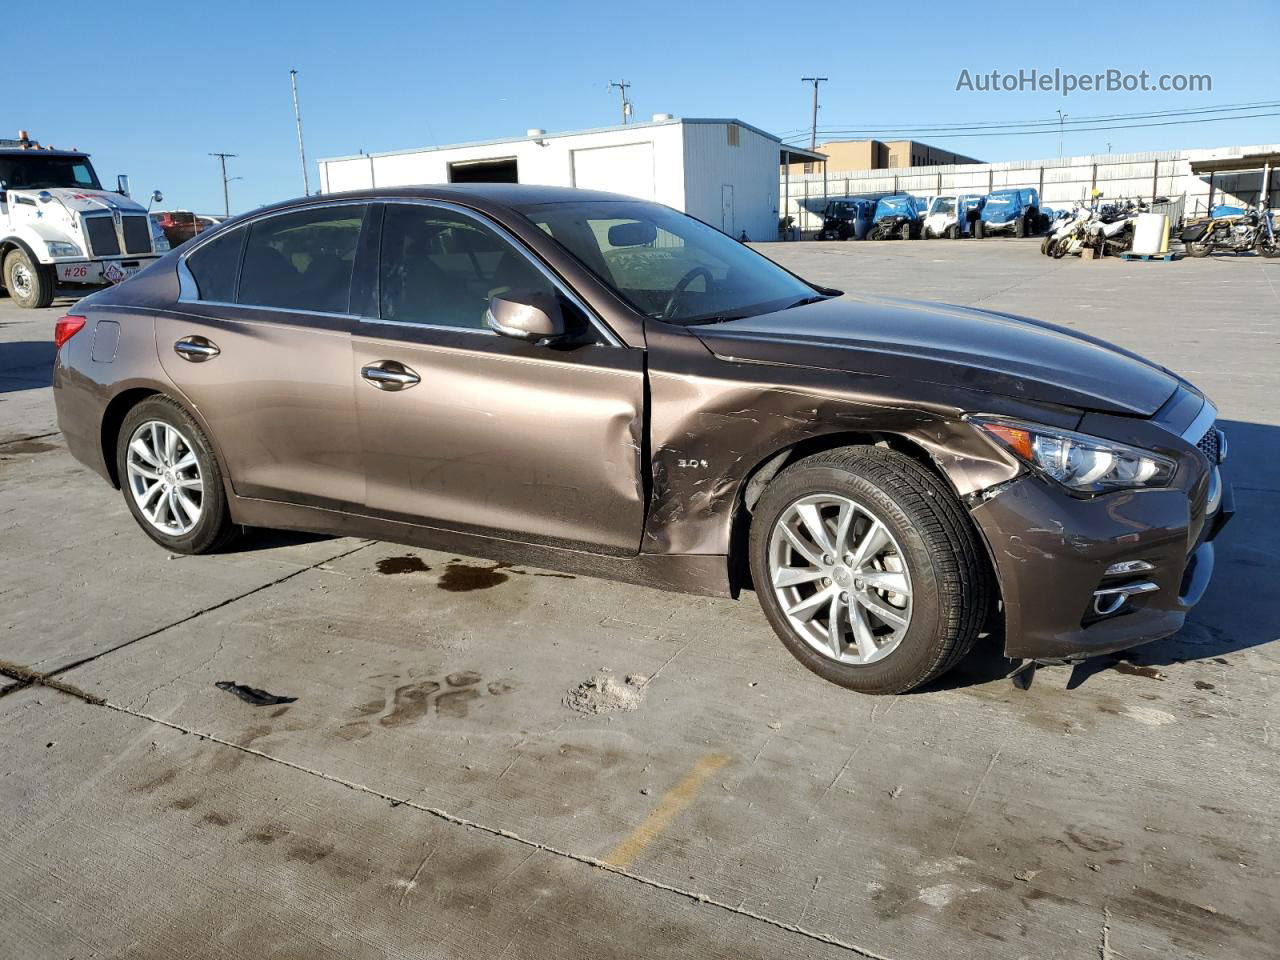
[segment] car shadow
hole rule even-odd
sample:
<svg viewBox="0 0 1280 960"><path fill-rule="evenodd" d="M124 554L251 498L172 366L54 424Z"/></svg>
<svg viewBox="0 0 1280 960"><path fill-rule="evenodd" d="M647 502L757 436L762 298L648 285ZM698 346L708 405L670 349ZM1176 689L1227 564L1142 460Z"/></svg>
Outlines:
<svg viewBox="0 0 1280 960"><path fill-rule="evenodd" d="M1209 660L1230 666L1229 655L1280 639L1280 607L1274 600L1276 583L1280 581L1280 460L1280 426L1225 420L1218 423L1228 436L1228 459L1222 471L1234 490L1236 515L1215 541L1215 575L1201 602L1190 612L1182 629L1175 635L1122 652L1094 657L1075 665L1066 688L1077 689L1095 675L1108 670L1130 672L1176 666L1186 662ZM920 692L960 688L986 683L1007 676L1016 664L1002 656L1002 636L985 637L954 670L921 688Z"/></svg>
<svg viewBox="0 0 1280 960"><path fill-rule="evenodd" d="M51 386L56 350L52 341L24 341L6 342L0 341L0 393L36 389Z"/></svg>
<svg viewBox="0 0 1280 960"><path fill-rule="evenodd" d="M279 530L251 527L244 529L243 535L237 538L221 552L232 554L249 553L295 546L335 539L333 535L287 530Z"/></svg>

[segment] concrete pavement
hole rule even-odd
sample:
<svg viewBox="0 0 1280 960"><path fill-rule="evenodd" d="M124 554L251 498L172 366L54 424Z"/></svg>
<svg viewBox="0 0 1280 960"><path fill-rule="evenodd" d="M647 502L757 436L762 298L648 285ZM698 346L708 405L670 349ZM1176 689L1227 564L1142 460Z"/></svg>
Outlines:
<svg viewBox="0 0 1280 960"><path fill-rule="evenodd" d="M48 379L54 309L31 313L0 304L0 661L57 675L67 691L11 683L0 698L0 954L18 957L720 957L1243 958L1276 956L1280 935L1275 699L1280 619L1271 600L1280 566L1279 264L1244 258L1157 264L1046 260L1030 242L768 245L767 253L808 278L842 287L1033 314L1114 340L1188 375L1215 398L1227 423L1240 515L1222 538L1217 579L1180 636L1078 669L1042 669L1029 692L1016 692L981 651L954 676L910 696L868 699L823 683L790 660L753 604L683 596L374 542L259 533L222 556L172 558L137 530L119 495L70 458L55 431ZM582 715L564 706L566 692L602 669L635 681L642 695L635 711ZM257 706L214 684L242 684L292 701Z"/></svg>

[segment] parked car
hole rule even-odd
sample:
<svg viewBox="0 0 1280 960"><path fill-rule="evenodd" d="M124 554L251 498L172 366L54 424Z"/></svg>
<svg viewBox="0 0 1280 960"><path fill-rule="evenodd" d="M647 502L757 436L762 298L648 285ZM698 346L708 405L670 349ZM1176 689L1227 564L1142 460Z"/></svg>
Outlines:
<svg viewBox="0 0 1280 960"><path fill-rule="evenodd" d="M1030 236L1043 232L1048 227L1048 222L1041 212L1038 192L1034 187L994 191L987 195L979 220L975 225L975 236L980 238L1000 233L1009 233L1017 237Z"/></svg>
<svg viewBox="0 0 1280 960"><path fill-rule="evenodd" d="M160 227L171 248L176 247L216 224L213 220L199 216L190 211L178 210L176 211L158 211L151 214L152 221Z"/></svg>
<svg viewBox="0 0 1280 960"><path fill-rule="evenodd" d="M873 224L867 238L874 240L893 239L919 239L922 223L917 198L908 194L897 194L881 198L877 203L873 216Z"/></svg>
<svg viewBox="0 0 1280 960"><path fill-rule="evenodd" d="M956 239L970 234L970 223L965 213L976 202L982 200L979 195L941 195L934 198L925 214L921 230L922 239L941 237Z"/></svg>
<svg viewBox="0 0 1280 960"><path fill-rule="evenodd" d="M787 650L818 676L869 694L908 690L953 667L984 631L998 631L1010 658L1078 659L1173 634L1205 590L1213 567L1213 540L1234 509L1218 467L1226 450L1213 405L1188 381L1131 353L1066 328L980 309L855 296L805 281L710 226L655 203L595 192L524 185L477 184L376 190L301 199L245 214L199 236L130 281L86 298L56 324L54 390L59 426L73 455L118 488L141 529L167 551L202 554L224 548L243 526L300 529L415 544L696 593L731 596L750 586ZM718 641L729 657L747 655L728 634ZM489 642L507 642L496 619Z"/></svg>
<svg viewBox="0 0 1280 960"><path fill-rule="evenodd" d="M823 226L815 239L822 240L837 240L864 239L871 228L876 204L876 200L864 198L840 198L829 201L823 211Z"/></svg>

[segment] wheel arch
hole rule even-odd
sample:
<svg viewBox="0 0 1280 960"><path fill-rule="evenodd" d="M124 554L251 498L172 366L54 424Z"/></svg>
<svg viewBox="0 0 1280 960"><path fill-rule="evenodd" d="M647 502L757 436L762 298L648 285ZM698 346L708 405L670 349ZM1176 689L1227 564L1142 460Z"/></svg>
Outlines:
<svg viewBox="0 0 1280 960"><path fill-rule="evenodd" d="M969 511L953 480L919 441L905 434L885 431L839 431L808 437L776 449L759 460L744 476L738 490L730 520L729 553L728 559L730 586L735 596L743 589L751 586L748 546L754 507L770 481L788 466L807 457L848 446L881 446L911 458L935 476L955 498L983 546L999 597L999 583L989 546L979 527L969 517Z"/></svg>
<svg viewBox="0 0 1280 960"><path fill-rule="evenodd" d="M0 239L0 268L4 267L3 262L10 252L17 250L21 250L37 268L44 266L30 244L17 235L10 234ZM0 269L0 284L3 284L3 270Z"/></svg>
<svg viewBox="0 0 1280 960"><path fill-rule="evenodd" d="M122 425L129 412L140 403L152 397L161 397L174 403L196 422L208 442L228 490L228 498L232 495L230 480L222 453L207 424L191 404L171 390L164 389L161 385L142 384L128 387L112 397L104 409L100 426L100 439L102 456L110 481L115 488L120 489L120 480L116 458L116 447Z"/></svg>

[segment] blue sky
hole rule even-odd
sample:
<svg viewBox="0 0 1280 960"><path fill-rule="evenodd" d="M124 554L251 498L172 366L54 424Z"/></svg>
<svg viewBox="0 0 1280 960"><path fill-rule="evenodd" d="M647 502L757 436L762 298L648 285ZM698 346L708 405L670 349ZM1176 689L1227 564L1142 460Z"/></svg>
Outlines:
<svg viewBox="0 0 1280 960"><path fill-rule="evenodd" d="M327 2L178 4L167 0L113 7L75 3L60 8L59 21L83 27L35 30L30 45L9 30L10 75L29 78L6 104L6 126L25 127L43 142L89 150L104 182L129 172L136 196L161 187L168 206L220 213L223 199L214 150L239 154L230 166L232 212L302 193L288 70L297 67L313 189L316 158L519 135L529 126L565 131L617 123L619 102L608 81L628 79L637 118L661 111L683 116L732 116L779 134L808 127L811 90L798 78L816 73L830 77L821 94L820 127L1048 119L1060 108L1077 117L1280 99L1274 52L1280 40L1280 2L1233 2L1220 17L1199 1L1080 6L1034 3L797 4L738 2L559 3L500 0L484 3ZM1212 93L956 93L960 70L1014 72L1023 67L1084 73L1108 69L1213 75ZM1066 135L1066 153L1116 152L1280 141L1280 117ZM1057 134L921 140L993 161L1057 156Z"/></svg>

